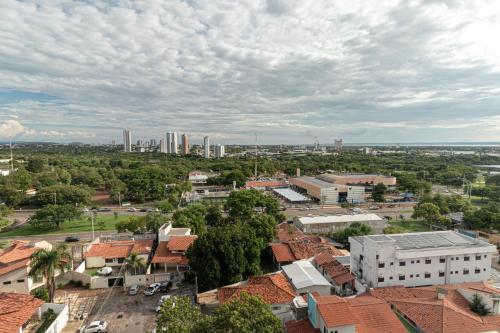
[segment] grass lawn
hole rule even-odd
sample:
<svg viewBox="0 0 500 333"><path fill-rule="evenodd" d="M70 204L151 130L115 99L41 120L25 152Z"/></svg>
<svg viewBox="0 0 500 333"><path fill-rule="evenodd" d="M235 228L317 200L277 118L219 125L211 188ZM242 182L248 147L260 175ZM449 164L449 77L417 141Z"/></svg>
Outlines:
<svg viewBox="0 0 500 333"><path fill-rule="evenodd" d="M98 274L97 272L98 268L89 268L84 271L84 274L91 276L97 276Z"/></svg>
<svg viewBox="0 0 500 333"><path fill-rule="evenodd" d="M70 233L86 232L92 230L91 223L87 218L83 218L83 219L65 222L61 225L59 229L47 230L39 230L28 224L26 224L19 228L9 231L0 233L0 237L6 237L23 236L47 234ZM117 219L112 215L110 216L98 216L94 222L94 230L99 231L114 230L116 222L128 219L131 216L119 215Z"/></svg>
<svg viewBox="0 0 500 333"><path fill-rule="evenodd" d="M389 222L389 225L394 226L396 226L404 229L405 231L403 232L421 232L430 231L429 227L422 223L422 222L414 220L404 219L406 220L393 221Z"/></svg>

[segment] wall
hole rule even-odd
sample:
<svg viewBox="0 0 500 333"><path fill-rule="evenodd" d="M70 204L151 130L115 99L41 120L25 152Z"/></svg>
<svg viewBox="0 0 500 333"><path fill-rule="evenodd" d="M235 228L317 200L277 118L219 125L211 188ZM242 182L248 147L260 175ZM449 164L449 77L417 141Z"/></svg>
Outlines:
<svg viewBox="0 0 500 333"><path fill-rule="evenodd" d="M97 268L104 267L105 265L105 259L101 257L88 257L85 259L86 263L86 267L89 268Z"/></svg>
<svg viewBox="0 0 500 333"><path fill-rule="evenodd" d="M42 313L46 312L48 309L52 309L58 315L51 325L47 329L44 333L60 333L66 325L69 319L69 315L68 306L64 304L44 303L42 306Z"/></svg>
<svg viewBox="0 0 500 333"><path fill-rule="evenodd" d="M299 289L296 290L298 294L302 294L310 292L311 293L316 292L323 296L327 295L331 295L331 286L329 285L324 286L320 285L316 285L312 286Z"/></svg>
<svg viewBox="0 0 500 333"><path fill-rule="evenodd" d="M32 283L32 279L27 276L27 268L23 267L22 269L19 269L0 276L0 292L10 292L25 293L29 293L31 289ZM10 284L4 284L4 283L10 281ZM18 280L23 280L22 282L18 282Z"/></svg>

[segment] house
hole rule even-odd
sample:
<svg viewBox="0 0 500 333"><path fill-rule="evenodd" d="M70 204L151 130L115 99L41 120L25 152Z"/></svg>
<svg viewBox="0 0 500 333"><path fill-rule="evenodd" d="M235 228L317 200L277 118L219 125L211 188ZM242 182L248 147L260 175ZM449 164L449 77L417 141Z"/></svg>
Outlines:
<svg viewBox="0 0 500 333"><path fill-rule="evenodd" d="M355 277L346 266L345 266L332 255L328 252L324 252L316 256L312 261L313 264L324 277L331 283L335 290L335 293L339 295L352 295L355 291Z"/></svg>
<svg viewBox="0 0 500 333"><path fill-rule="evenodd" d="M28 276L30 269L30 256L41 249L52 250L52 245L46 241L32 242L17 240L5 249L0 252L0 292L30 293L30 291L41 286L44 282L41 277L37 279Z"/></svg>
<svg viewBox="0 0 500 333"><path fill-rule="evenodd" d="M372 296L390 303L394 310L403 317L419 331L427 333L459 333L500 332L500 305L499 290L481 282L450 285L432 286L412 288L398 287L388 287L371 289L367 292ZM485 316L480 316L469 309L474 294L479 295L488 308L492 310L492 314Z"/></svg>
<svg viewBox="0 0 500 333"><path fill-rule="evenodd" d="M381 232L387 225L387 221L375 214L372 213L368 214L354 214L322 216L314 216L294 217L294 225L305 233L326 234L347 228L354 223L360 223L368 225L376 232Z"/></svg>
<svg viewBox="0 0 500 333"><path fill-rule="evenodd" d="M309 259L322 252L326 251L333 254L335 256L344 256L349 254L349 251L337 249L331 242L324 238L316 236L308 236L300 237L300 233L294 231L289 236L290 240L285 241L278 243L271 243L270 245L273 256L273 260L279 269L283 265L289 264L295 261L305 259ZM287 231L278 231L278 237L285 239Z"/></svg>
<svg viewBox="0 0 500 333"><path fill-rule="evenodd" d="M281 222L276 228L276 233L278 242L283 242L295 240L305 237L305 234L299 229L296 226L291 223L285 222Z"/></svg>
<svg viewBox="0 0 500 333"><path fill-rule="evenodd" d="M52 333L60 333L65 326L69 318L68 307L64 304L57 304L47 303L30 295L15 293L8 293L0 292L0 333L12 333L37 332L43 323L42 315L50 309L57 315L52 323L41 332Z"/></svg>
<svg viewBox="0 0 500 333"><path fill-rule="evenodd" d="M159 242L151 262L154 272L161 272L178 274L189 270L189 265L186 253L190 246L194 243L197 238L197 235L191 235L191 228L173 228L171 224L169 223L163 225L159 230Z"/></svg>
<svg viewBox="0 0 500 333"><path fill-rule="evenodd" d="M492 253L496 253L496 246L481 240L473 238L454 231L434 231L428 232L399 234L358 236L349 238L351 253L351 271L356 274L358 278L364 280L368 286L381 287L401 285L407 287L450 284L469 282L479 282L487 280L490 275Z"/></svg>
<svg viewBox="0 0 500 333"><path fill-rule="evenodd" d="M190 171L188 175L188 180L194 185L202 184L206 184L208 177L209 176L205 173L200 171Z"/></svg>
<svg viewBox="0 0 500 333"><path fill-rule="evenodd" d="M119 268L124 265L126 259L130 254L135 253L147 263L152 249L154 240L152 239L148 239L136 240L133 239L129 240L120 240L95 243L91 244L88 250L84 255L87 268L115 267Z"/></svg>
<svg viewBox="0 0 500 333"><path fill-rule="evenodd" d="M201 308L204 313L209 313L219 306L237 297L244 292L254 296L258 296L262 298L264 302L269 305L274 315L284 322L292 319L291 304L293 300L297 295L292 286L283 273L279 272L260 276L249 277L248 280L231 285L201 293L197 295L197 300Z"/></svg>
<svg viewBox="0 0 500 333"><path fill-rule="evenodd" d="M309 260L301 260L282 267L283 272L290 282L298 294L304 294L310 292L315 292L321 295L331 295L332 284L315 268Z"/></svg>
<svg viewBox="0 0 500 333"><path fill-rule="evenodd" d="M307 302L307 318L296 321L290 321L285 324L286 333L361 333L402 333L408 332L396 315L391 309L389 304L384 301L372 296L363 296L347 299L336 296L320 296L309 293L306 298Z"/></svg>

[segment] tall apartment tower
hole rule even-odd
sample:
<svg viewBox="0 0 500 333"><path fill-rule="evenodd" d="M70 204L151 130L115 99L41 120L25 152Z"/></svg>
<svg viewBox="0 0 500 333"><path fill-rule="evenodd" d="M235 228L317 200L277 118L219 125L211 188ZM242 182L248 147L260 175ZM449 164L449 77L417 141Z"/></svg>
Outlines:
<svg viewBox="0 0 500 333"><path fill-rule="evenodd" d="M130 152L132 151L131 146L131 134L130 130L125 130L123 131L124 145L124 152Z"/></svg>
<svg viewBox="0 0 500 333"><path fill-rule="evenodd" d="M172 141L172 137L173 137L171 132L167 132L166 135L166 152L167 154L171 154Z"/></svg>
<svg viewBox="0 0 500 333"><path fill-rule="evenodd" d="M174 154L178 154L178 144L177 133L175 132L172 133L171 149L171 153Z"/></svg>
<svg viewBox="0 0 500 333"><path fill-rule="evenodd" d="M223 158L225 155L225 146L219 144L214 147L214 154L215 158Z"/></svg>
<svg viewBox="0 0 500 333"><path fill-rule="evenodd" d="M338 152L342 151L343 145L343 140L341 139L335 139L334 142L335 150Z"/></svg>
<svg viewBox="0 0 500 333"><path fill-rule="evenodd" d="M182 154L186 155L189 154L189 139L187 134L183 134L182 137Z"/></svg>
<svg viewBox="0 0 500 333"><path fill-rule="evenodd" d="M210 158L210 143L209 136L205 136L204 139L204 157L206 158Z"/></svg>
<svg viewBox="0 0 500 333"><path fill-rule="evenodd" d="M161 153L165 153L167 152L166 148L165 139L160 139L160 151Z"/></svg>

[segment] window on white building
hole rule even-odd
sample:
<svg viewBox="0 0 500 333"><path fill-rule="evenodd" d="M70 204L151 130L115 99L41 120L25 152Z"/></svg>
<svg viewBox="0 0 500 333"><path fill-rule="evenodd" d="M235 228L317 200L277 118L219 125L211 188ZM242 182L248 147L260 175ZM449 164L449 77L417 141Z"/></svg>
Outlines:
<svg viewBox="0 0 500 333"><path fill-rule="evenodd" d="M384 268L385 267L385 263L379 263L378 266L380 268Z"/></svg>
<svg viewBox="0 0 500 333"><path fill-rule="evenodd" d="M431 264L432 263L431 259L426 259L425 262L425 264Z"/></svg>
<svg viewBox="0 0 500 333"><path fill-rule="evenodd" d="M439 271L439 277L444 277L445 273L444 271Z"/></svg>
<svg viewBox="0 0 500 333"><path fill-rule="evenodd" d="M445 258L440 258L440 263L445 263L446 259L445 261Z"/></svg>
<svg viewBox="0 0 500 333"><path fill-rule="evenodd" d="M425 279L426 278L430 278L431 277L431 273L427 272L424 274Z"/></svg>
<svg viewBox="0 0 500 333"><path fill-rule="evenodd" d="M405 280L405 275L400 274L399 277L400 282L401 280Z"/></svg>
<svg viewBox="0 0 500 333"><path fill-rule="evenodd" d="M464 261L469 261L470 259L470 257L468 256L464 256Z"/></svg>
<svg viewBox="0 0 500 333"><path fill-rule="evenodd" d="M475 274L480 274L481 271L479 267L478 269L476 266L475 270Z"/></svg>
<svg viewBox="0 0 500 333"><path fill-rule="evenodd" d="M378 282L384 282L384 277L378 277Z"/></svg>
<svg viewBox="0 0 500 333"><path fill-rule="evenodd" d="M481 255L476 255L475 258L477 260L481 260Z"/></svg>
<svg viewBox="0 0 500 333"><path fill-rule="evenodd" d="M466 275L470 274L469 273L469 269L468 268L464 268L463 270L463 274Z"/></svg>
<svg viewBox="0 0 500 333"><path fill-rule="evenodd" d="M406 266L406 262L404 261L400 261L399 264L399 266Z"/></svg>

